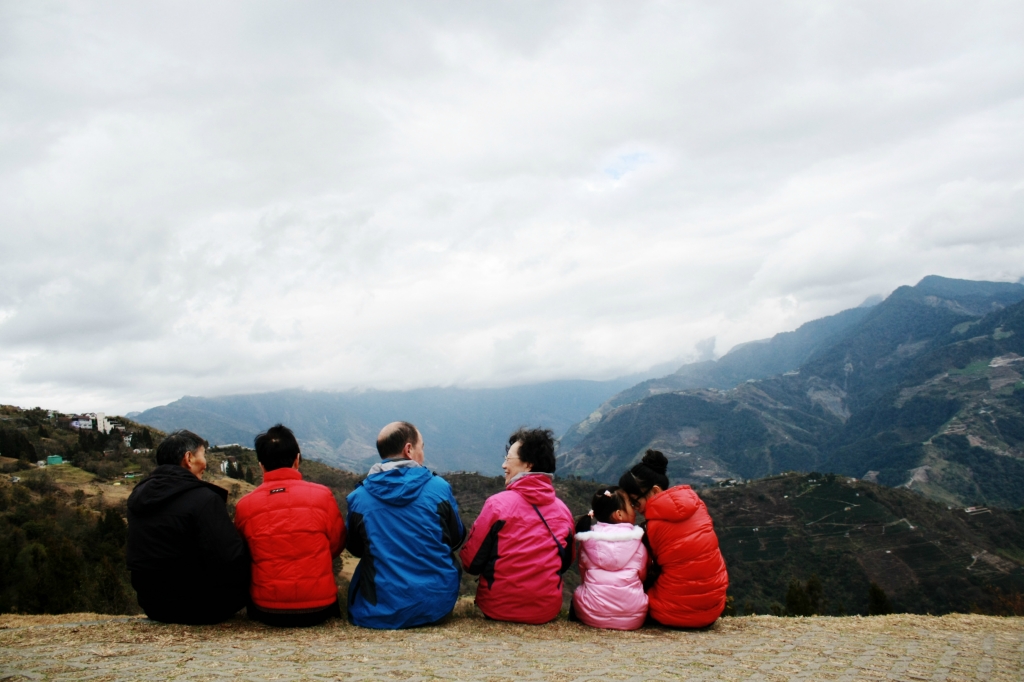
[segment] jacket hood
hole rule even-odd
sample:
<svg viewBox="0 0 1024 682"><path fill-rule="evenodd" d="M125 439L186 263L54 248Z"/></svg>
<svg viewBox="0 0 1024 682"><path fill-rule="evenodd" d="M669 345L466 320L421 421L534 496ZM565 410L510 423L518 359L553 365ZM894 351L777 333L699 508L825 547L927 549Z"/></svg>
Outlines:
<svg viewBox="0 0 1024 682"><path fill-rule="evenodd" d="M155 513L172 500L184 493L200 488L207 488L220 495L222 499L227 500L227 491L219 487L196 478L192 473L180 466L172 465L160 465L153 470L150 475L138 484L130 495L127 504L129 509L135 514L143 516Z"/></svg>
<svg viewBox="0 0 1024 682"><path fill-rule="evenodd" d="M640 527L628 524L610 524L597 522L593 525L591 530L576 534L576 539L581 542L582 551L586 553L595 566L605 570L614 571L622 569L637 552L642 541L644 530Z"/></svg>
<svg viewBox="0 0 1024 682"><path fill-rule="evenodd" d="M527 503L540 506L552 503L556 498L551 475L544 473L528 473L510 483L506 489L515 491L521 495Z"/></svg>
<svg viewBox="0 0 1024 682"><path fill-rule="evenodd" d="M703 503L689 485L681 485L669 489L647 502L644 514L645 518L649 520L656 519L674 522L684 521L692 516Z"/></svg>
<svg viewBox="0 0 1024 682"><path fill-rule="evenodd" d="M363 487L374 497L391 506L406 506L418 498L421 490L432 477L433 473L429 469L415 464L395 467L372 473L362 483Z"/></svg>

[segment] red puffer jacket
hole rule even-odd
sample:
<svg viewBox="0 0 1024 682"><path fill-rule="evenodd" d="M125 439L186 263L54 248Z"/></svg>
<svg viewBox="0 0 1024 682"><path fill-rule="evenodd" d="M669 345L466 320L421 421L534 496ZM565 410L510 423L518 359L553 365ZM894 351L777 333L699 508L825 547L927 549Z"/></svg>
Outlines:
<svg viewBox="0 0 1024 682"><path fill-rule="evenodd" d="M339 555L345 541L344 523L333 495L327 487L302 480L302 476L296 469L283 468L266 472L261 485L237 502L234 524L247 542L252 558L251 598L258 607L274 611L307 610L328 607L337 600L337 588L332 566L332 559Z"/></svg>
<svg viewBox="0 0 1024 682"><path fill-rule="evenodd" d="M480 576L475 602L486 616L497 620L536 624L546 623L558 616L562 606L562 574L572 563L574 519L565 504L557 498L549 475L531 472L512 482L507 489L488 498L473 526L460 556L467 573Z"/></svg>
<svg viewBox="0 0 1024 682"><path fill-rule="evenodd" d="M672 487L647 502L644 515L647 520L647 533L654 561L661 569L654 585L648 591L650 616L660 623L669 626L696 628L710 625L719 617L724 609L728 582L728 575L711 519L703 502L688 485Z"/></svg>

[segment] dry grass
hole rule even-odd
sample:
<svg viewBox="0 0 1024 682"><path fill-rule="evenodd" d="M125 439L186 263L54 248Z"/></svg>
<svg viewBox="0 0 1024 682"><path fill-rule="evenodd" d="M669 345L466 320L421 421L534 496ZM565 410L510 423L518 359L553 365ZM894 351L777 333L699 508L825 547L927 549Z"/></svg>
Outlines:
<svg viewBox="0 0 1024 682"><path fill-rule="evenodd" d="M1020 679L1024 619L963 615L937 617L905 615L865 618L779 618L767 616L722 619L709 629L690 632L651 627L632 632L602 631L562 620L538 627L484 620L468 600L461 601L451 619L439 626L402 631L370 631L338 621L305 630L278 630L239 618L220 625L197 627L156 624L141 618L107 617L90 614L0 617L0 679L76 679L87 674L102 679L223 679L544 679L548 680L685 679L750 679L781 680L807 676L817 679Z"/></svg>

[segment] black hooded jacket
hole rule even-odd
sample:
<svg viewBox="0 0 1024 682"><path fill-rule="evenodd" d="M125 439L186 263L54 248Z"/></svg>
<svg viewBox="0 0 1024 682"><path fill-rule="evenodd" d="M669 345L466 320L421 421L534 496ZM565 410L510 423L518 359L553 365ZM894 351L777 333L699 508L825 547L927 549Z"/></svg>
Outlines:
<svg viewBox="0 0 1024 682"><path fill-rule="evenodd" d="M127 563L141 608L154 620L183 623L201 623L218 622L231 616L245 605L248 595L249 557L244 542L227 514L225 490L199 479L182 466L161 465L135 487L128 500L128 528Z"/></svg>

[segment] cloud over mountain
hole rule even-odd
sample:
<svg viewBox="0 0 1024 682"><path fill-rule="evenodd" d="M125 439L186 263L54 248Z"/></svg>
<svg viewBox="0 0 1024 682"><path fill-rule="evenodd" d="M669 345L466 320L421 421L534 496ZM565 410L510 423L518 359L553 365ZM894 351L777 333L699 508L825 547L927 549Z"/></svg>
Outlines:
<svg viewBox="0 0 1024 682"><path fill-rule="evenodd" d="M744 4L567 3L549 5L376 3L369 5L183 3L137 6L80 3L7 5L0 12L0 385L4 402L124 412L181 396L276 389L510 384L567 377L606 378L681 357L698 358L700 341L715 336L718 352L848 307L928 274L1014 281L1024 275L1024 12L1016 6Z"/></svg>

